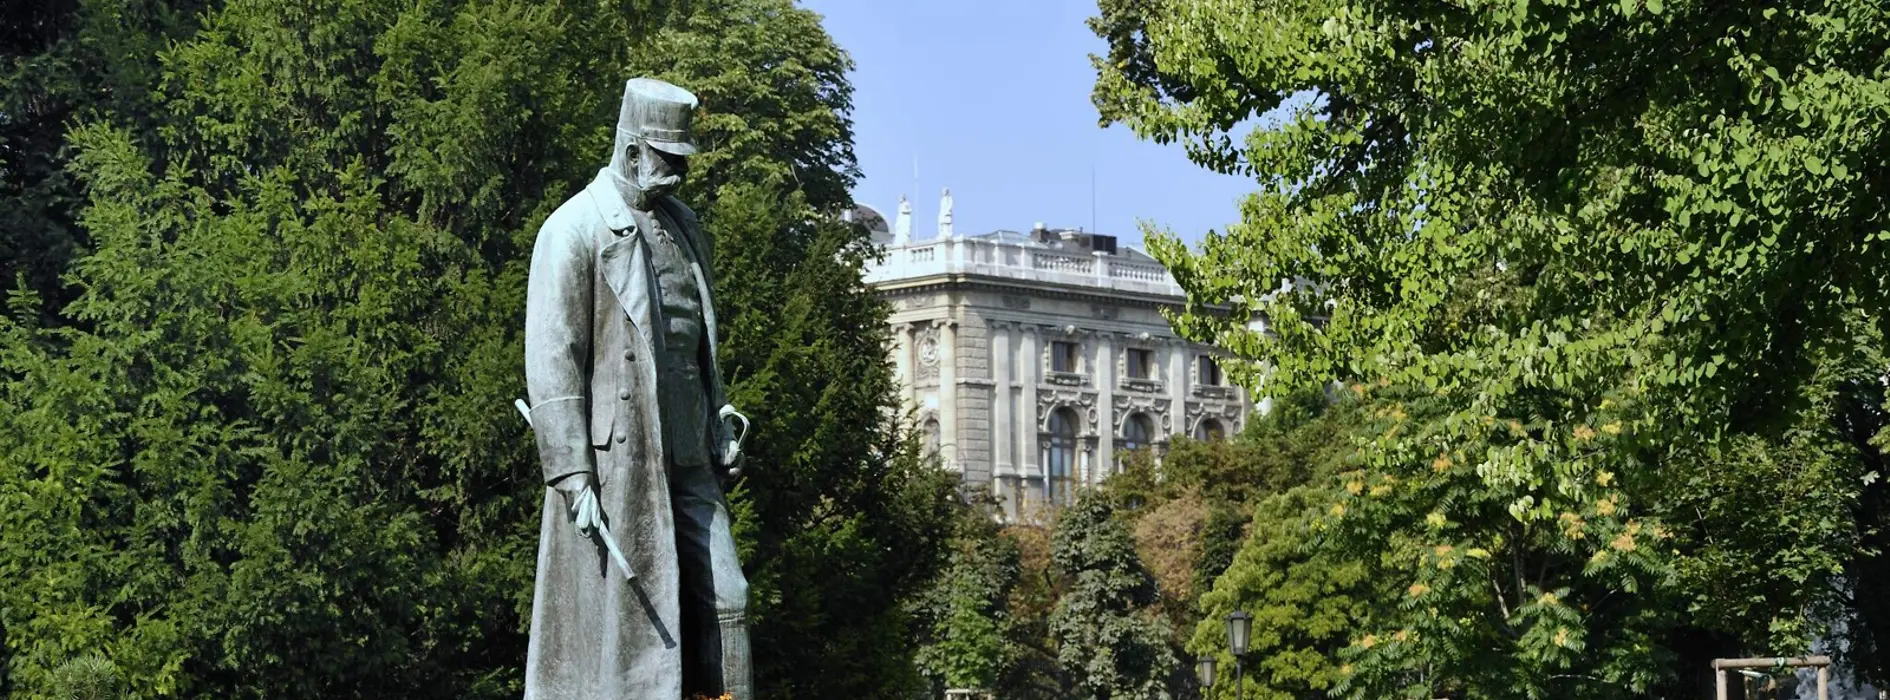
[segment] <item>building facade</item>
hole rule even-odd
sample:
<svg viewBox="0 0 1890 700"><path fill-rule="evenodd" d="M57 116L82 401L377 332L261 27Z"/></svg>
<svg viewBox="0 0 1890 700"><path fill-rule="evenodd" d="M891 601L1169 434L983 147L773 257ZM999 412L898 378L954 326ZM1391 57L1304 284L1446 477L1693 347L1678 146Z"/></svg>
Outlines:
<svg viewBox="0 0 1890 700"><path fill-rule="evenodd" d="M1212 440L1242 429L1254 407L1244 391L1227 383L1211 348L1179 339L1160 312L1183 304L1183 292L1158 261L1105 235L1038 226L1028 233L1005 231L960 237L952 230L950 193L942 201L938 236L913 241L910 232L910 206L902 202L895 225L869 209L858 213L884 247L885 259L868 270L867 282L892 304L890 351L908 406L944 465L962 474L968 488L988 488L1011 519L1062 502L1120 468L1120 460L1132 450L1150 446L1160 453L1176 433Z"/></svg>

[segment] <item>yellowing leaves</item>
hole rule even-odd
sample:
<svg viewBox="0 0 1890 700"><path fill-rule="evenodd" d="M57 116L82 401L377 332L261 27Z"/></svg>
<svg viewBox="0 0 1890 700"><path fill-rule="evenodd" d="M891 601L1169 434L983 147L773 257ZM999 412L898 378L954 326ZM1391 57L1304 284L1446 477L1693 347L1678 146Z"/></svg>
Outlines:
<svg viewBox="0 0 1890 700"><path fill-rule="evenodd" d="M1455 554L1455 548L1449 545L1438 545L1431 550L1436 560L1435 564L1439 570L1448 570L1454 567L1458 558Z"/></svg>
<svg viewBox="0 0 1890 700"><path fill-rule="evenodd" d="M1586 537L1586 521L1578 514L1571 512L1564 512L1559 516L1558 520L1566 537L1573 540L1580 540Z"/></svg>
<svg viewBox="0 0 1890 700"><path fill-rule="evenodd" d="M1595 503L1596 514L1603 516L1613 516L1617 511L1617 495L1612 495Z"/></svg>

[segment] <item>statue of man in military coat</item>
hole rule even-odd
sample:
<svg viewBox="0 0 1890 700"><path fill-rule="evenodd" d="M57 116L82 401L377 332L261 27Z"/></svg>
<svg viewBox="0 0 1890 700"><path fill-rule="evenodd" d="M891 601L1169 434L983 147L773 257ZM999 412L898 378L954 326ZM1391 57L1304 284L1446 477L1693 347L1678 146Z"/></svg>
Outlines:
<svg viewBox="0 0 1890 700"><path fill-rule="evenodd" d="M700 694L754 700L745 609L747 586L736 552L720 478L732 472L740 451L717 366L710 244L692 211L672 196L695 149L689 132L697 101L691 93L667 82L639 78L627 81L610 165L551 215L538 234L531 261L525 330L528 416L534 428L546 482L524 692L526 700L671 700Z"/></svg>

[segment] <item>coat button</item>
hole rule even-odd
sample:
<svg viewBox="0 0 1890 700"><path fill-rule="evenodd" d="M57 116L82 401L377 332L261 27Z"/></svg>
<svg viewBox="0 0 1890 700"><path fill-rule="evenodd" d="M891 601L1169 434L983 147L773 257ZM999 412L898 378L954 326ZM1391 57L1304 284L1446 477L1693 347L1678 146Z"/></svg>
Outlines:
<svg viewBox="0 0 1890 700"><path fill-rule="evenodd" d="M626 350L624 354L625 359L630 361L634 361L635 357L633 350Z"/></svg>
<svg viewBox="0 0 1890 700"><path fill-rule="evenodd" d="M615 441L620 444L627 442L627 434L620 433L615 436Z"/></svg>
<svg viewBox="0 0 1890 700"><path fill-rule="evenodd" d="M620 400L629 400L631 397L631 392L627 389L620 391L619 396Z"/></svg>

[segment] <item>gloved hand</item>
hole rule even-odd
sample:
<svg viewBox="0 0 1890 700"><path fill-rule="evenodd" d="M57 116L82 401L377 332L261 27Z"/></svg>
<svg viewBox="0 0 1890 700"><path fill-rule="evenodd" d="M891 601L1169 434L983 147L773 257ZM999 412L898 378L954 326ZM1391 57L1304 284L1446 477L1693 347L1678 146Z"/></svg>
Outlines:
<svg viewBox="0 0 1890 700"><path fill-rule="evenodd" d="M602 524L601 510L596 493L597 482L594 473L586 471L572 474L553 483L553 487L564 495L568 514L572 519L581 537L591 537Z"/></svg>
<svg viewBox="0 0 1890 700"><path fill-rule="evenodd" d="M719 453L721 465L727 470L727 477L731 479L738 477L741 471L737 466L741 458L741 444L749 427L748 419L731 405L724 405L718 412L718 428L717 433ZM734 428L735 421L739 421L741 427L738 433Z"/></svg>

